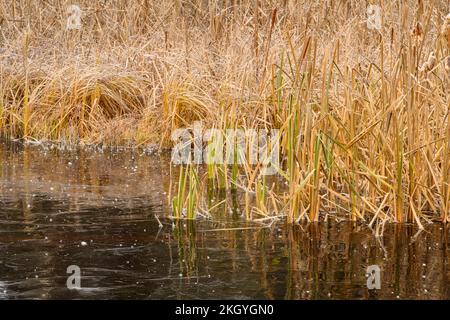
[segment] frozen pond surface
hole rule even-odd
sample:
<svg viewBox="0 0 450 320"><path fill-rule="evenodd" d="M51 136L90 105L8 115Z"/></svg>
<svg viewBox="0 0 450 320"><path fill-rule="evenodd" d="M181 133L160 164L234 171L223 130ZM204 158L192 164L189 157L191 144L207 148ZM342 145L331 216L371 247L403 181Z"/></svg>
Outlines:
<svg viewBox="0 0 450 320"><path fill-rule="evenodd" d="M379 299L450 299L449 229L440 224L429 224L422 233L412 226L388 225L383 238L375 238L372 231L365 226L334 222L290 227L279 223L263 228L260 224L245 222L241 217L226 210L211 221L173 223L164 218L168 213L166 192L169 188L169 158L145 155L135 152L58 151L12 143L0 142L0 299L67 299L71 298L130 299L196 299L200 298L261 299ZM367 290L366 270L369 265L378 265L381 270L381 290ZM73 264L81 269L81 290L69 290L66 286L67 268ZM155 215L160 217L164 227L160 228Z"/></svg>

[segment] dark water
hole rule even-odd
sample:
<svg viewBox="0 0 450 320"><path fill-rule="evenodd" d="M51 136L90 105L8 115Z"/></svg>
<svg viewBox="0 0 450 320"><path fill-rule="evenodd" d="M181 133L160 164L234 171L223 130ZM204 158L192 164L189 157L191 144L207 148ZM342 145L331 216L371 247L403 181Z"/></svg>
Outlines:
<svg viewBox="0 0 450 320"><path fill-rule="evenodd" d="M150 156L131 151L121 152L61 151L1 142L0 147L0 299L30 298L45 299L67 298L136 299L194 299L198 298L265 299L450 299L448 228L438 224L427 225L425 231L420 232L413 226L387 226L383 238L376 238L368 227L345 222L291 227L280 224L265 225L246 222L237 214L225 212L216 218L215 222L206 221L173 223L164 217L167 213L167 191L170 185L168 157ZM378 265L381 270L381 290L367 290L366 270L369 265ZM76 264L81 270L81 290L70 290L66 287L67 267ZM164 227L160 228L155 215L160 216Z"/></svg>

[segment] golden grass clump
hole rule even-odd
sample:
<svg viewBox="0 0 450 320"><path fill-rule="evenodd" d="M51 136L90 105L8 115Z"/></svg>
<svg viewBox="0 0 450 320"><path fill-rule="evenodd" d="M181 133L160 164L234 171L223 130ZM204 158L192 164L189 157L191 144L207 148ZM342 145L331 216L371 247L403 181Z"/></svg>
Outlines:
<svg viewBox="0 0 450 320"><path fill-rule="evenodd" d="M72 143L171 147L171 134L178 128L189 127L201 120L204 127L225 130L232 128L279 129L281 138L279 174L287 184L288 190L276 192L261 174L261 166L244 163L239 169L233 165L230 178L227 165L208 167L209 176L221 187L231 186L245 192L246 217L257 219L284 217L290 222L322 220L331 216L366 222L376 228L390 221L421 224L434 220L449 221L450 203L450 162L449 69L450 41L448 5L445 1L406 1L390 0L380 2L381 28L376 29L367 24L367 4L363 1L276 1L266 0L238 1L161 1L145 0L77 1L57 0L24 2L16 0L0 4L0 134L12 138L59 141ZM68 5L77 5L82 11L79 28L67 28L68 18L76 22L73 11L67 12ZM197 190L189 200L178 198L177 214L182 212L181 204L190 201L190 216L197 199ZM251 197L258 203L251 209Z"/></svg>
<svg viewBox="0 0 450 320"><path fill-rule="evenodd" d="M119 143L130 142L134 138L133 134L124 140L119 139L131 128L128 124L124 126L113 135L108 134L114 125L121 122L125 119L135 119L131 123L135 126L143 111L147 93L145 89L148 84L146 79L141 79L124 71L90 68L86 70L79 68L68 67L46 72L29 68L25 78L21 72L11 71L5 79L4 85L10 89L3 94L3 134L12 137L23 137L28 139L50 141L64 141L68 143L99 143L105 141ZM30 113L27 125L27 129L25 133L25 111L23 107L26 92L27 103Z"/></svg>

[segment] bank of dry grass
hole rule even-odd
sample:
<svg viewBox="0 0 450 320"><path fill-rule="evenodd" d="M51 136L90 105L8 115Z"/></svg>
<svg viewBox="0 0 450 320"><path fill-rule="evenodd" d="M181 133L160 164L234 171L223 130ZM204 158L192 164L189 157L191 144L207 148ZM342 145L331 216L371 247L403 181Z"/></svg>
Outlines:
<svg viewBox="0 0 450 320"><path fill-rule="evenodd" d="M190 127L195 120L202 120L207 127L261 127L282 129L283 170L290 190L284 198L262 193L258 200L259 208L247 216L271 216L283 210L289 222L305 219L316 222L323 211L337 212L353 220L363 219L374 225L388 221L423 223L433 217L448 222L450 209L449 41L448 1L392 1L373 2L382 6L382 30L369 29L366 22L368 2L364 1L226 1L67 1L63 0L3 2L0 8L0 132L7 137L89 144L96 143L142 146L155 145L170 147L170 133L178 127ZM67 30L67 6L77 3L83 12L80 30ZM243 187L248 192L262 189L258 171L247 167Z"/></svg>

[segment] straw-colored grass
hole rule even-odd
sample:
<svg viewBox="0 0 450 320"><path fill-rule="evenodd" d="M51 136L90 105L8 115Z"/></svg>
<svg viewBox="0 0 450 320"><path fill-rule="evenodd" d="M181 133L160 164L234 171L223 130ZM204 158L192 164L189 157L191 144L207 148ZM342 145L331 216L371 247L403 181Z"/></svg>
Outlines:
<svg viewBox="0 0 450 320"><path fill-rule="evenodd" d="M33 1L16 0L0 4L0 133L8 137L73 143L171 147L170 135L176 128L192 126L195 121L202 120L205 127L224 129L233 128L278 128L282 133L280 174L290 186L285 194L275 194L253 165L233 166L229 177L226 166L215 166L207 169L218 188L237 188L245 191L248 218L286 216L289 222L304 220L315 221L333 215L380 225L388 221L422 223L435 219L450 222L450 118L449 114L450 26L448 1L372 1L382 7L382 29L369 29L366 22L367 1L271 1L267 0L191 1L113 0L109 1L65 0ZM81 29L66 30L67 6L77 3L83 12ZM192 191L189 205L190 215L197 200L197 192ZM256 205L250 209L252 194L256 194Z"/></svg>

